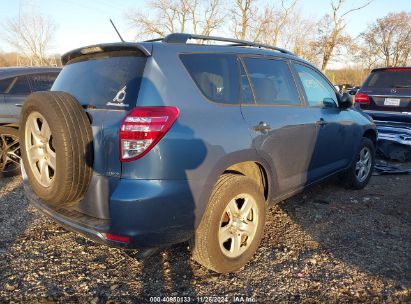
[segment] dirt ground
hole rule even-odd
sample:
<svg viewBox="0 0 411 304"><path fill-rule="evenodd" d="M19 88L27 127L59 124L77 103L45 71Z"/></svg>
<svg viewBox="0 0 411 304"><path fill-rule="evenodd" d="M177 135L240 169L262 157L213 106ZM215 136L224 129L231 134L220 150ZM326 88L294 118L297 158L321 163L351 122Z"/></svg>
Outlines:
<svg viewBox="0 0 411 304"><path fill-rule="evenodd" d="M264 239L253 260L242 270L233 274L219 275L205 269L191 260L186 244L178 245L160 252L145 260L139 260L134 252L118 250L94 243L62 228L28 205L23 192L20 177L0 180L0 302L76 302L93 303L120 302L147 303L152 302L175 303L246 302L270 303L283 302L299 303L324 302L372 302L376 303L411 302L411 175L375 176L363 191L347 190L339 186L336 180L317 185L304 192L269 209Z"/></svg>

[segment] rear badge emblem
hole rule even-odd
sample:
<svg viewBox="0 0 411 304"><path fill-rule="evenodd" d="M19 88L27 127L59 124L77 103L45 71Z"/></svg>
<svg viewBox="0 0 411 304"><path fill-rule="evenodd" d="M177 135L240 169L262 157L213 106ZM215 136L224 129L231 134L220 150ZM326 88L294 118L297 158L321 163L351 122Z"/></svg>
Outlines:
<svg viewBox="0 0 411 304"><path fill-rule="evenodd" d="M397 90L393 88L392 90L391 88L391 93L397 93Z"/></svg>
<svg viewBox="0 0 411 304"><path fill-rule="evenodd" d="M109 102L105 105L112 106L123 107L127 107L130 105L125 104L124 101L126 97L126 86L124 86L121 90L117 92L116 96L112 99L113 102Z"/></svg>

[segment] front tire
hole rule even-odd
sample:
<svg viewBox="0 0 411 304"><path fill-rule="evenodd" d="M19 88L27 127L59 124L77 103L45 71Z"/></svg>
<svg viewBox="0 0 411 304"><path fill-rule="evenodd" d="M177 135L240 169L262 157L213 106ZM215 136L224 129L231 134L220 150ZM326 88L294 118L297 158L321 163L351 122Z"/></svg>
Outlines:
<svg viewBox="0 0 411 304"><path fill-rule="evenodd" d="M373 142L369 138L363 137L359 148L354 161L350 168L347 171L343 179L348 187L355 189L363 189L368 183L372 175L375 163L375 147Z"/></svg>
<svg viewBox="0 0 411 304"><path fill-rule="evenodd" d="M193 257L197 262L206 267L219 273L226 273L235 271L241 269L252 257L258 248L263 233L265 221L265 199L258 184L252 179L246 176L231 174L223 174L216 184L210 198L208 206L200 224L195 233L193 248Z"/></svg>

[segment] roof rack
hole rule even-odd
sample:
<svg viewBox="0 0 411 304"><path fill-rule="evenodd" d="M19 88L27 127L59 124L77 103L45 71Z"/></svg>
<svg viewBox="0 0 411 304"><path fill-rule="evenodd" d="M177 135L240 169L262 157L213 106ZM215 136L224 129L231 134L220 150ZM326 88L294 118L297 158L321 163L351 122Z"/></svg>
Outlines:
<svg viewBox="0 0 411 304"><path fill-rule="evenodd" d="M210 36L192 34L182 33L172 33L163 38L160 38L149 40L146 42L161 41L168 43L180 43L185 44L188 40L193 39L209 41L215 41L228 42L233 43L229 46L247 46L268 49L295 56L296 55L287 50L280 48L264 44L257 43L249 41L242 40L229 38Z"/></svg>

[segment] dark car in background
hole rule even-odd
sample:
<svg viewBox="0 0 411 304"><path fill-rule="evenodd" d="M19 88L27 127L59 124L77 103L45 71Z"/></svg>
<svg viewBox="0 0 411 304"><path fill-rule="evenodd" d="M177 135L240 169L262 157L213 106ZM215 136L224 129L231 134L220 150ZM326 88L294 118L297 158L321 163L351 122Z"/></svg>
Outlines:
<svg viewBox="0 0 411 304"><path fill-rule="evenodd" d="M372 117L378 128L378 139L397 143L402 145L411 146L411 67L387 67L385 68L379 68L372 70L362 86L355 96L355 106Z"/></svg>
<svg viewBox="0 0 411 304"><path fill-rule="evenodd" d="M372 70L362 86L355 96L355 101L358 107L371 116L377 122L381 121L395 124L399 122L411 124L411 67L390 67L386 68L380 68Z"/></svg>
<svg viewBox="0 0 411 304"><path fill-rule="evenodd" d="M50 89L61 69L62 68L44 67L9 67L5 68L0 68L0 177L14 175L18 173L20 168L19 163L20 159L18 130L19 124L19 116L21 108L27 96L31 93L37 91L48 91Z"/></svg>

